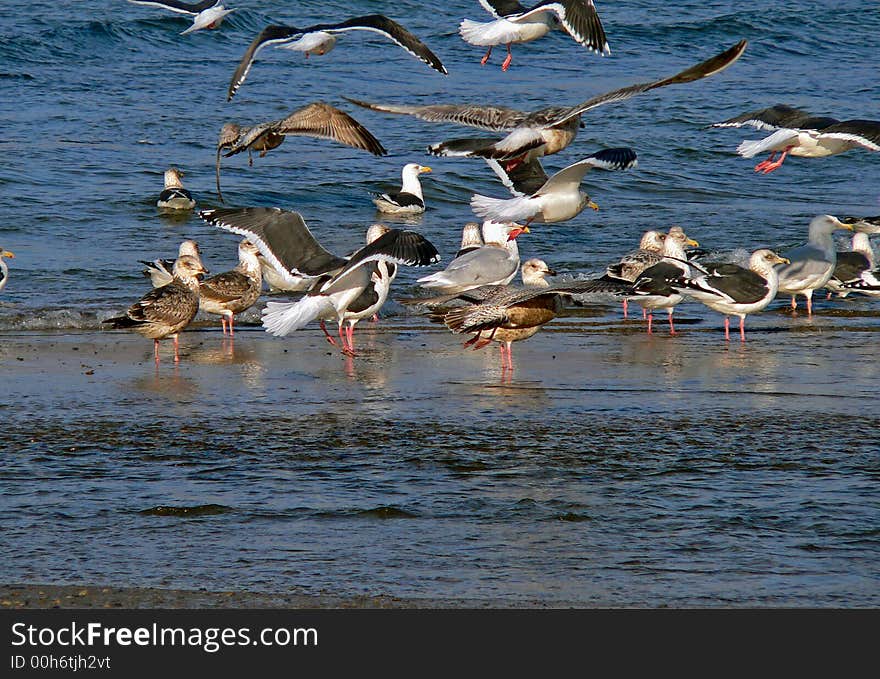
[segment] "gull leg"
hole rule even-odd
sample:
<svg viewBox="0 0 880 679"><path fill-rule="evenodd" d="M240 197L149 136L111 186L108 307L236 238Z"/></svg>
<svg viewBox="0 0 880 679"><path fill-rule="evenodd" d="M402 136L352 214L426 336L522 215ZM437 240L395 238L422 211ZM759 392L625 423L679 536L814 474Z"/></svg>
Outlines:
<svg viewBox="0 0 880 679"><path fill-rule="evenodd" d="M625 298L623 301L623 315L625 319L628 317L628 302Z"/></svg>
<svg viewBox="0 0 880 679"><path fill-rule="evenodd" d="M653 316L652 312L647 314L647 332L648 334L652 334L652 326Z"/></svg>
<svg viewBox="0 0 880 679"><path fill-rule="evenodd" d="M673 313L674 309L670 309L668 312L668 318L670 329L670 334L675 336L676 332L674 327L673 318Z"/></svg>
<svg viewBox="0 0 880 679"><path fill-rule="evenodd" d="M463 344L463 347L467 347L472 345L480 340L482 331L478 331L475 336L468 340Z"/></svg>
<svg viewBox="0 0 880 679"><path fill-rule="evenodd" d="M789 145L782 153L779 159L775 162L771 162L763 167L760 171L764 174L771 172L779 168L783 163L789 151L794 147Z"/></svg>
<svg viewBox="0 0 880 679"><path fill-rule="evenodd" d="M252 153L249 149L248 154L248 161L249 167L252 167L253 164Z"/></svg>
<svg viewBox="0 0 880 679"><path fill-rule="evenodd" d="M744 320L744 317L740 317L740 336L741 342L745 342Z"/></svg>
<svg viewBox="0 0 880 679"><path fill-rule="evenodd" d="M160 359L159 358L159 341L158 339L154 339L154 351L155 361L158 365Z"/></svg>
<svg viewBox="0 0 880 679"><path fill-rule="evenodd" d="M353 337L354 325L350 324L346 330L346 335L349 347L352 351L354 350L353 341Z"/></svg>
<svg viewBox="0 0 880 679"><path fill-rule="evenodd" d="M376 323L379 321L379 314L375 312L371 319L371 322Z"/></svg>
<svg viewBox="0 0 880 679"><path fill-rule="evenodd" d="M491 343L498 328L493 328L492 332L488 337L483 339L476 343L473 347L474 350L478 350L483 348Z"/></svg>
<svg viewBox="0 0 880 679"><path fill-rule="evenodd" d="M756 172L760 172L762 170L768 165L773 162L778 152L774 150L767 159L763 161L756 165L754 169Z"/></svg>
<svg viewBox="0 0 880 679"><path fill-rule="evenodd" d="M226 335L226 317L222 315L221 316L221 323L222 331L223 335Z"/></svg>
<svg viewBox="0 0 880 679"><path fill-rule="evenodd" d="M729 335L729 317L725 316L724 320L725 340L729 342L730 338Z"/></svg>
<svg viewBox="0 0 880 679"><path fill-rule="evenodd" d="M807 290L805 294L806 298L807 305L808 317L812 315L812 303L811 305L812 290Z"/></svg>
<svg viewBox="0 0 880 679"><path fill-rule="evenodd" d="M341 323L339 325L339 337L342 343L342 351L346 356L350 356L352 357L356 355L352 347L349 346L346 339L346 332Z"/></svg>
<svg viewBox="0 0 880 679"><path fill-rule="evenodd" d="M228 320L229 328L229 333L230 337L234 336L234 314L229 316Z"/></svg>
<svg viewBox="0 0 880 679"><path fill-rule="evenodd" d="M178 363L180 359L179 356L179 339L177 335L175 335L173 340L174 344L174 363Z"/></svg>
<svg viewBox="0 0 880 679"><path fill-rule="evenodd" d="M791 298L791 309L794 310L797 308L796 295L792 295Z"/></svg>
<svg viewBox="0 0 880 679"><path fill-rule="evenodd" d="M647 320L647 312L646 308L643 307L643 320Z"/></svg>
<svg viewBox="0 0 880 679"><path fill-rule="evenodd" d="M332 346L337 346L336 340L332 336L327 330L324 320L321 320L319 323L320 328L324 333L327 340Z"/></svg>
<svg viewBox="0 0 880 679"><path fill-rule="evenodd" d="M506 47L507 47L507 55L505 59L502 64L502 71L506 72L509 68L510 64L512 60L512 56L510 43L508 43Z"/></svg>
<svg viewBox="0 0 880 679"><path fill-rule="evenodd" d="M491 45L481 60L481 65L485 65L490 57L492 52L492 47Z"/></svg>
<svg viewBox="0 0 880 679"><path fill-rule="evenodd" d="M521 164L522 165L525 159L525 155L512 159L506 162L505 167L505 172L511 172L518 168Z"/></svg>

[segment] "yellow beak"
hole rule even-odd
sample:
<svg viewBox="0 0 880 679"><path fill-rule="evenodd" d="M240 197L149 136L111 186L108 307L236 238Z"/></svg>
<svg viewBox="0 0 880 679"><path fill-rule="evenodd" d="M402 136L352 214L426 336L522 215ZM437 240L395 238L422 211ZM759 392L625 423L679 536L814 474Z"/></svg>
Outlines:
<svg viewBox="0 0 880 679"><path fill-rule="evenodd" d="M693 247L699 247L699 243L696 240L689 238L686 239L686 244Z"/></svg>
<svg viewBox="0 0 880 679"><path fill-rule="evenodd" d="M422 173L431 173L432 169L430 167L426 166L420 166L419 170L421 174Z"/></svg>
<svg viewBox="0 0 880 679"><path fill-rule="evenodd" d="M13 252L4 250L0 253L0 258L5 257L11 258L15 258L15 256Z"/></svg>
<svg viewBox="0 0 880 679"><path fill-rule="evenodd" d="M599 209L599 205L592 201L591 201L590 200L586 206L596 211L600 210Z"/></svg>

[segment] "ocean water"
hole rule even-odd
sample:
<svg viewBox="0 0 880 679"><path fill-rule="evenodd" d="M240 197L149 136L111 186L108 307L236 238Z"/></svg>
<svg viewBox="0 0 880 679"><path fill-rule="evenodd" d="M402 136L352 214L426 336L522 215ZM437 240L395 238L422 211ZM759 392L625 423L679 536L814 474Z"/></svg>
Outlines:
<svg viewBox="0 0 880 679"><path fill-rule="evenodd" d="M551 172L603 147L632 146L640 156L638 169L590 175L584 184L601 209L560 224L537 226L519 241L523 257L539 256L569 275L593 275L634 246L643 230L679 224L709 250L740 259L757 246L784 250L805 240L808 222L816 214L880 214L880 154L857 150L824 160L789 159L778 172L760 176L734 151L741 140L765 133L705 127L745 111L783 102L836 118L879 118L880 9L874 2L598 2L613 54L598 58L560 33L513 49L513 67L501 73L502 49L482 68L481 51L457 37L459 20L488 18L477 2L241 2L219 30L179 35L191 22L186 16L120 1L29 3L28 13L0 12L0 151L0 246L15 252L9 284L0 295L0 357L16 366L0 400L5 433L0 526L13 548L0 567L4 580L312 591L494 601L511 604L875 606L880 601L877 388L878 301L818 299L815 319L785 313L785 299L746 322L753 333L745 347L720 343L720 317L694 303L680 306L681 334L646 336L638 320L623 321L615 304L578 309L515 349L516 372L501 376L495 352L465 352L446 331L393 300L376 328L364 328L364 354L346 366L312 327L287 340L268 338L258 326L259 308L248 312L233 351L223 348L215 321L203 318L181 338L185 358L177 369L153 367L151 342L101 329L101 320L122 310L148 289L138 260L173 256L181 239L195 238L212 273L235 265L237 238L203 223L197 215L162 216L155 206L165 168L176 165L202 208L220 205L214 191L214 147L222 123L274 120L311 101L324 100L352 113L390 150L383 158L320 140L292 137L252 166L241 155L222 161L226 203L295 208L329 250L346 253L361 243L367 226L377 220L370 194L398 187L403 163L426 162L435 171L422 179L428 212L401 224L425 234L448 260L455 252L473 192L502 197L505 191L481 160L430 158L427 144L474 131L358 109L341 97L396 103L478 102L525 109L577 103L607 90L670 75L746 38L750 47L735 66L705 81L663 89L588 112L576 142L544 163ZM249 42L269 22L304 25L384 12L423 38L450 70L444 78L380 37L351 33L322 58L266 47L233 101L225 101L230 76ZM403 269L391 290L394 299L410 296L422 271ZM87 369L55 361L95 342ZM119 355L107 356L100 343L118 343Z"/></svg>

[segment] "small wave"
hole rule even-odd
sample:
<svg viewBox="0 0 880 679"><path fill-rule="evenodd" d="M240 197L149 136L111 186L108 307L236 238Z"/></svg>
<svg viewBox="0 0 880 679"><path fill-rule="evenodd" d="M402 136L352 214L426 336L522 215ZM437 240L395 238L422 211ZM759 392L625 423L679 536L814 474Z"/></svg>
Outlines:
<svg viewBox="0 0 880 679"><path fill-rule="evenodd" d="M215 504L208 504L189 507L185 506L169 506L161 505L141 510L138 513L142 515L157 516L192 517L209 516L227 513L234 511L231 507Z"/></svg>

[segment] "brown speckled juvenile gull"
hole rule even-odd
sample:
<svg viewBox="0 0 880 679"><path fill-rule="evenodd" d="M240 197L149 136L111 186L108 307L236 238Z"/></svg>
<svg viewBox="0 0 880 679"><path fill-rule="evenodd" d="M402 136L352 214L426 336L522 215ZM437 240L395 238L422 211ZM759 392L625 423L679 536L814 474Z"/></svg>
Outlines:
<svg viewBox="0 0 880 679"><path fill-rule="evenodd" d="M131 329L146 337L154 340L155 361L159 362L159 340L172 336L174 342L175 362L179 362L178 335L194 318L199 308L199 276L207 273L199 260L186 255L178 258L173 267L173 280L167 285L153 289L128 308L124 315L102 321L114 328L126 328Z"/></svg>
<svg viewBox="0 0 880 679"><path fill-rule="evenodd" d="M199 288L200 308L206 312L220 315L223 333L227 332L227 319L230 337L234 335L234 315L243 312L255 304L261 293L262 283L261 265L257 257L260 249L245 238L238 246L239 263L234 269L211 277L202 281Z"/></svg>
<svg viewBox="0 0 880 679"><path fill-rule="evenodd" d="M613 280L625 283L633 283L643 271L649 267L660 262L663 257L662 253L666 234L656 230L649 230L642 235L638 248L629 252L616 263L608 266L603 278L609 280ZM624 297L623 304L624 319L628 316L628 300Z"/></svg>
<svg viewBox="0 0 880 679"><path fill-rule="evenodd" d="M588 111L603 105L623 101L639 94L670 85L688 83L719 73L735 62L746 49L747 43L744 39L730 48L673 76L649 82L631 85L596 96L573 106L551 106L529 111L522 111L503 106L470 104L395 105L391 104L371 103L346 97L348 101L369 109L392 114L412 115L424 121L457 124L507 134L502 138L472 138L452 140L429 146L428 151L436 155L493 158L502 163L509 173L520 164L543 156L557 153L565 148L574 140L579 128L583 126L581 116Z"/></svg>
<svg viewBox="0 0 880 679"><path fill-rule="evenodd" d="M249 153L249 165L252 165L252 152L257 151L262 158L271 150L280 146L288 135L305 136L330 140L369 152L377 156L385 155L387 151L375 137L362 125L348 114L324 102L313 102L298 109L283 119L270 121L247 127L230 122L223 125L218 140L215 169L218 198L223 201L220 185L220 153L225 150L224 157L229 157L245 151Z"/></svg>

